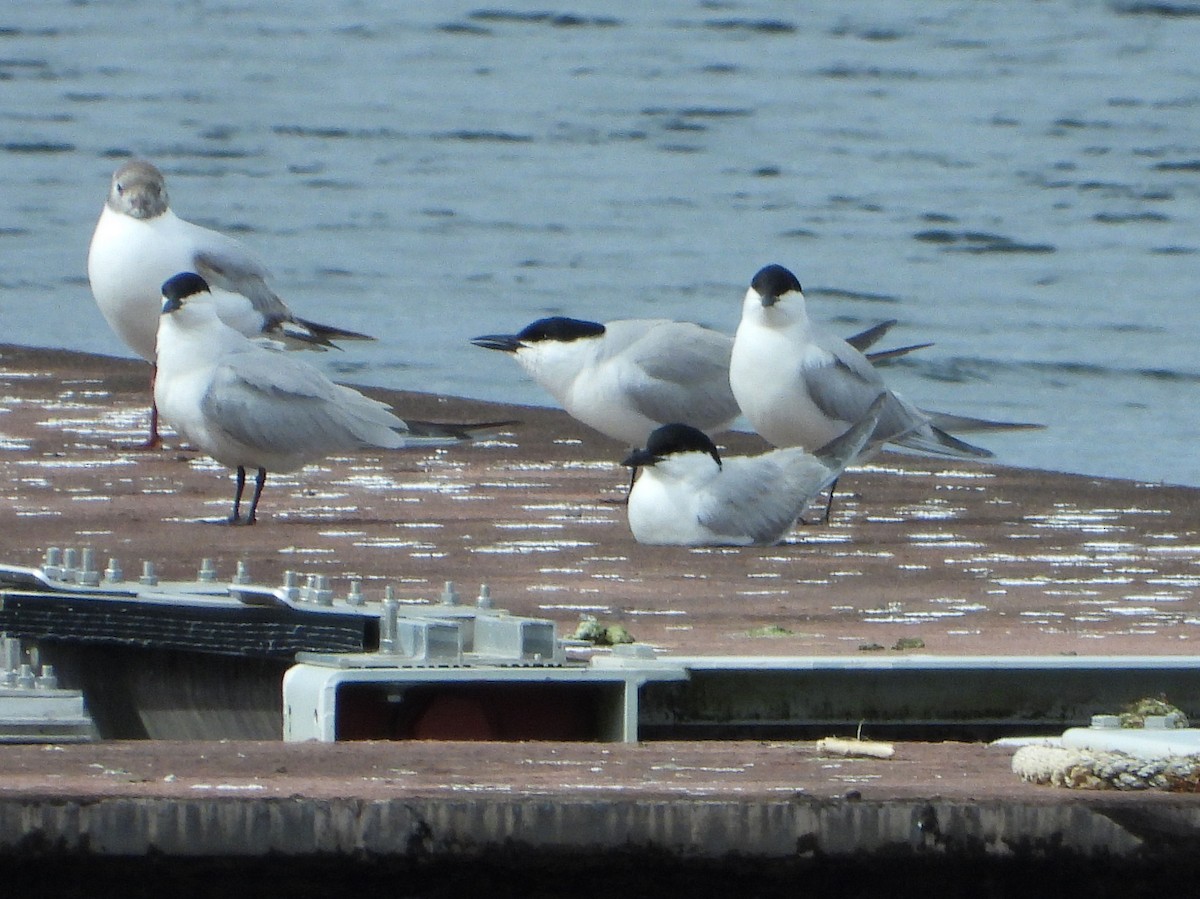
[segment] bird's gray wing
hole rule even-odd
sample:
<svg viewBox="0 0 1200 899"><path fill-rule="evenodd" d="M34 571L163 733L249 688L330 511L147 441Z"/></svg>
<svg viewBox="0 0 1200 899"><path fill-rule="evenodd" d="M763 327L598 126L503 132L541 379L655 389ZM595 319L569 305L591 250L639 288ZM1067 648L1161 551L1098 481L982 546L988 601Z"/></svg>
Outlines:
<svg viewBox="0 0 1200 899"><path fill-rule="evenodd" d="M823 351L823 363L802 367L801 376L812 400L828 417L851 424L861 421L869 412L876 397L883 391L884 401L878 415L878 423L870 439L870 443L891 442L919 451L958 458L988 458L992 452L957 439L932 423L928 414L887 388L880 375L860 352L838 338L822 335L817 342Z"/></svg>
<svg viewBox="0 0 1200 899"><path fill-rule="evenodd" d="M810 398L824 414L830 418L847 422L855 422L861 420L877 396L886 389L881 377L861 353L840 339L819 335L813 339L820 351L809 356L802 367L800 376Z"/></svg>
<svg viewBox="0 0 1200 899"><path fill-rule="evenodd" d="M822 335L816 341L823 352L824 361L820 364L811 364L803 367L801 377L812 401L829 418L851 424L861 421L871 410L872 405L882 392L888 395L880 410L873 440L886 440L912 432L926 423L928 419L919 410L890 391L875 368L863 354L838 338Z"/></svg>
<svg viewBox="0 0 1200 899"><path fill-rule="evenodd" d="M989 420L956 414L939 412L931 410L923 410L935 426L943 430L956 433L985 431L1032 430L1046 428L1044 424L1028 422L1010 422Z"/></svg>
<svg viewBox="0 0 1200 899"><path fill-rule="evenodd" d="M195 271L213 286L248 297L255 310L265 318L265 331L290 318L291 313L281 298L268 286L269 272L256 256L237 241L219 233L205 231L203 249L197 251L194 257Z"/></svg>
<svg viewBox="0 0 1200 899"><path fill-rule="evenodd" d="M700 523L715 533L733 536L747 535L755 544L768 544L778 541L803 512L810 499L832 480L834 474L819 461L797 447L759 456L728 459L718 479L719 485L701 499L698 514Z"/></svg>
<svg viewBox="0 0 1200 899"><path fill-rule="evenodd" d="M714 427L738 416L739 408L730 388L728 374L733 338L697 325L670 329L659 334L652 332L628 350L634 365L625 368L622 385L634 408L647 418L664 423L681 422L703 429Z"/></svg>
<svg viewBox="0 0 1200 899"><path fill-rule="evenodd" d="M236 441L248 447L270 453L316 458L333 452L357 449L369 441L370 429L388 430L396 420L384 405L331 382L314 369L293 360L287 353L237 354L218 367L210 387L202 399L202 411L209 421Z"/></svg>
<svg viewBox="0 0 1200 899"><path fill-rule="evenodd" d="M885 321L845 338L846 342L861 352L865 353L879 341L893 327L899 322L895 319Z"/></svg>

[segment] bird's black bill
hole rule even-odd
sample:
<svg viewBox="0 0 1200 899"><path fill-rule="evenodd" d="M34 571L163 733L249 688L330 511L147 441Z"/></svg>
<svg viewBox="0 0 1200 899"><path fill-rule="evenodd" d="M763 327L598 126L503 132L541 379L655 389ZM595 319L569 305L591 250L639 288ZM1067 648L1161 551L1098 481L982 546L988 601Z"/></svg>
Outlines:
<svg viewBox="0 0 1200 899"><path fill-rule="evenodd" d="M522 346L521 340L515 335L485 335L478 337L472 338L471 343L479 347L508 352L514 352Z"/></svg>
<svg viewBox="0 0 1200 899"><path fill-rule="evenodd" d="M639 449L634 451L622 461L622 465L634 468L653 465L659 461L662 461L660 457L644 449Z"/></svg>

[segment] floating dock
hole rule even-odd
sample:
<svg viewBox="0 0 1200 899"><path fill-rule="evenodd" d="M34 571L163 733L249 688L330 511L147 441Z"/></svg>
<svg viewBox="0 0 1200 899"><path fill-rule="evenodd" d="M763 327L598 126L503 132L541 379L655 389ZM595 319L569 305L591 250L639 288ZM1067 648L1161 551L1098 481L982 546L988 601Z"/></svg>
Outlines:
<svg viewBox="0 0 1200 899"><path fill-rule="evenodd" d="M343 887L365 857L435 896L439 884L530 883L505 872L555 872L559 888L608 865L604 891L628 883L678 887L700 871L703 886L858 885L929 887L923 875L956 872L986 886L1034 876L1043 883L1162 885L1195 875L1196 799L1176 792L1071 791L1024 782L1012 771L1012 750L974 741L1011 729L1060 733L1141 694L1161 693L1196 718L1191 646L1200 636L1200 490L883 456L844 480L830 527L801 529L782 547L697 551L635 545L623 520L621 452L556 412L375 392L419 418L521 419L513 433L460 450L340 458L273 481L255 528L211 527L227 503L226 473L183 447L150 454L128 449L144 426L146 366L119 360L1 347L0 531L5 562L32 572L46 567L48 547L90 549L96 584L7 583L0 613L32 674L52 667L58 690L80 690L99 741L7 746L0 756L0 838L9 866L53 880L61 857L128 877L130 859L156 874L206 871L200 852L251 860L280 883L329 862ZM625 629L654 655L620 661L621 649L523 660L512 672L601 669L622 683L592 684L572 738L523 742L376 740L380 707L391 711L388 736L406 736L417 706L432 709L430 670L379 656L386 589L407 613L435 622L446 580L458 583L474 609L481 583L513 618L547 622L567 641L584 615ZM518 693L455 685L425 722L476 721L465 737L530 734L537 708L498 725L494 710L520 705ZM371 739L285 742L284 674L298 664L321 672L305 708L320 734ZM811 737L856 735L898 741L892 759L847 759L820 753ZM182 605L150 596L165 585L188 585L195 595ZM111 558L128 567L119 590L104 586ZM637 743L631 743L627 697L637 682ZM731 451L754 451L752 437L731 436ZM275 590L311 591L280 605ZM574 691L557 708L581 706ZM637 666L669 677L641 679Z"/></svg>

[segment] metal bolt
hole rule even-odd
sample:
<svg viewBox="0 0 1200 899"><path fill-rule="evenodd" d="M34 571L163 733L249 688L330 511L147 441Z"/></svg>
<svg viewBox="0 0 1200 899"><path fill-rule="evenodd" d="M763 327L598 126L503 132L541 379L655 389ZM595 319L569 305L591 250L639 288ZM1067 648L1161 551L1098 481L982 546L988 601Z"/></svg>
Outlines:
<svg viewBox="0 0 1200 899"><path fill-rule="evenodd" d="M108 565L104 572L104 580L110 583L119 583L123 581L123 572L120 566L119 561L115 558L109 558Z"/></svg>
<svg viewBox="0 0 1200 899"><path fill-rule="evenodd" d="M96 570L95 563L95 552L93 548L86 547L82 550L81 557L80 569L77 575L78 583L85 586L98 586L100 579L100 573Z"/></svg>
<svg viewBox="0 0 1200 899"><path fill-rule="evenodd" d="M1101 714L1091 715L1090 725L1092 728L1103 729L1121 728L1121 723L1119 715Z"/></svg>
<svg viewBox="0 0 1200 899"><path fill-rule="evenodd" d="M197 576L198 582L213 582L217 580L217 571L213 559L209 558L202 558Z"/></svg>
<svg viewBox="0 0 1200 899"><path fill-rule="evenodd" d="M361 579L353 579L350 583L350 588L347 597L347 603L353 606L362 606L365 602L365 597L362 591L362 583Z"/></svg>
<svg viewBox="0 0 1200 899"><path fill-rule="evenodd" d="M21 647L19 639L5 636L0 643L0 659L2 659L4 671L15 672L20 662L21 656Z"/></svg>
<svg viewBox="0 0 1200 899"><path fill-rule="evenodd" d="M62 550L58 547L48 547L45 552L42 570L47 579L54 580L59 580L62 576Z"/></svg>
<svg viewBox="0 0 1200 899"><path fill-rule="evenodd" d="M75 582L78 574L78 551L73 548L66 548L63 554L62 579L71 583Z"/></svg>
<svg viewBox="0 0 1200 899"><path fill-rule="evenodd" d="M389 594L383 601L380 621L379 652L394 653L399 651L398 638L398 621L399 601ZM390 586L386 591L391 592Z"/></svg>
<svg viewBox="0 0 1200 899"><path fill-rule="evenodd" d="M284 572L284 578L282 586L282 591L286 599L294 602L299 598L300 592L298 585L298 576L296 572L292 570L288 570Z"/></svg>
<svg viewBox="0 0 1200 899"><path fill-rule="evenodd" d="M58 683L55 668L51 665L42 665L40 676L35 680L35 689L52 690L57 689Z"/></svg>
<svg viewBox="0 0 1200 899"><path fill-rule="evenodd" d="M23 663L18 672L16 680L18 687L24 689L32 689L35 685L35 678L31 665L27 663Z"/></svg>
<svg viewBox="0 0 1200 899"><path fill-rule="evenodd" d="M139 580L139 584L146 586L156 586L159 582L153 561L143 561L142 566L142 574Z"/></svg>
<svg viewBox="0 0 1200 899"><path fill-rule="evenodd" d="M333 593L328 576L324 575L318 575L316 579L316 588L314 592L314 600L317 604L325 606L332 606L333 602Z"/></svg>
<svg viewBox="0 0 1200 899"><path fill-rule="evenodd" d="M481 584L479 593L477 599L477 607L484 609L489 609L493 607L493 604L490 592L490 587L486 584Z"/></svg>
<svg viewBox="0 0 1200 899"><path fill-rule="evenodd" d="M239 585L247 585L252 583L252 579L249 573L247 563L243 560L239 560L236 565L236 571L232 583Z"/></svg>
<svg viewBox="0 0 1200 899"><path fill-rule="evenodd" d="M457 605L460 598L454 582L450 581L446 581L440 598L442 603L446 605Z"/></svg>

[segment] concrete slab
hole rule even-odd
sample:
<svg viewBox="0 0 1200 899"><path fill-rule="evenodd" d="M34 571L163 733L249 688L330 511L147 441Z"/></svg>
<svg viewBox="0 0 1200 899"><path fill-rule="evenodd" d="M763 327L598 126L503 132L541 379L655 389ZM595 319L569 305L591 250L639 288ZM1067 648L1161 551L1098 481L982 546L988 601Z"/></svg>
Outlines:
<svg viewBox="0 0 1200 899"><path fill-rule="evenodd" d="M169 856L478 854L514 843L548 852L604 852L634 846L697 859L716 859L732 854L775 858L861 856L927 852L1003 857L1049 851L1081 856L1138 858L1166 849L1166 834L1199 833L1200 807L1194 796L1064 791L1021 783L1009 768L1012 750L972 744L900 744L890 760L823 755L814 744L660 743L638 745L429 743L289 744L138 741L75 746L9 747L0 756L0 848L11 853L33 840L70 852L115 856L161 853Z"/></svg>

